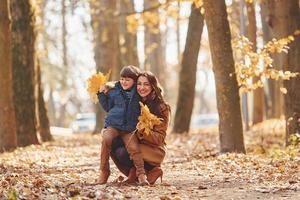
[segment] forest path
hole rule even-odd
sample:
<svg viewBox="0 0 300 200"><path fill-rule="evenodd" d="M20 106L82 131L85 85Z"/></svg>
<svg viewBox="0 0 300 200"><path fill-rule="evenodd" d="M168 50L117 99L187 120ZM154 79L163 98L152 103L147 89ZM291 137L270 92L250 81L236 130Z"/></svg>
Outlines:
<svg viewBox="0 0 300 200"><path fill-rule="evenodd" d="M167 140L168 146L168 154L162 166L164 172L163 183L158 182L152 186L133 186L125 185L115 182L121 174L112 163L112 174L107 185L92 185L98 176L100 140L100 135L93 136L88 134L61 138L57 138L56 141L18 149L10 153L0 154L0 199L57 199L178 199L277 199L300 199L300 156L287 160L283 159L277 160L272 159L264 154L258 154L250 153L246 155L234 154L217 155L217 149L218 145L216 141L218 137L215 130L207 130L197 134L183 135L170 135Z"/></svg>

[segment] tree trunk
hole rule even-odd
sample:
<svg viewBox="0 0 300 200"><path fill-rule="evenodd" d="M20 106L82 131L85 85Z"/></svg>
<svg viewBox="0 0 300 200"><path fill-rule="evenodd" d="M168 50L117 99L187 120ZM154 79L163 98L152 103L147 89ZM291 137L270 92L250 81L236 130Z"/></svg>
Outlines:
<svg viewBox="0 0 300 200"><path fill-rule="evenodd" d="M289 49L287 64L285 69L291 71L299 73L297 77L292 79L289 81L284 81L284 87L287 88L288 93L284 96L285 98L285 114L287 122L286 125L286 144L289 145L290 143L289 139L290 135L297 133L300 134L300 38L299 35L295 39L295 40L290 46L290 51ZM298 1L294 0L289 2L290 4L288 13L290 16L289 21L289 25L288 30L291 35L296 29L300 31L300 13Z"/></svg>
<svg viewBox="0 0 300 200"><path fill-rule="evenodd" d="M193 3L189 22L187 36L184 53L183 52L182 65L181 70L179 76L179 89L177 101L177 106L175 116L173 131L175 133L181 133L188 132L189 130L190 123L194 100L196 79L197 65L198 55L200 47L201 37L203 29L204 21L204 16L200 14L200 9L195 7Z"/></svg>
<svg viewBox="0 0 300 200"><path fill-rule="evenodd" d="M231 44L231 35L227 18L226 7L224 0L213 1L209 0L204 0L205 18L207 25L211 55L213 63L213 69L216 83L217 105L220 120L219 125L221 152L245 152L243 137L242 121L241 119L240 100L238 86L235 73L234 63Z"/></svg>
<svg viewBox="0 0 300 200"><path fill-rule="evenodd" d="M113 14L116 10L116 0L102 0L97 2L93 1L90 2L92 24L94 40L94 49L96 66L96 70L106 74L110 70L112 70L112 80L119 80L119 58L118 51L119 53L118 20L117 16ZM96 127L94 133L100 132L103 127L105 113L101 106L97 104L96 113Z"/></svg>
<svg viewBox="0 0 300 200"><path fill-rule="evenodd" d="M119 37L120 50L121 66L133 65L139 67L139 64L137 52L137 34L128 32L127 28L127 24L126 15L121 15L119 24L120 30L120 39ZM134 11L134 4L133 0L121 0L120 3L120 11L121 13L132 12Z"/></svg>
<svg viewBox="0 0 300 200"><path fill-rule="evenodd" d="M292 0L288 1L280 0L271 0L274 6L272 10L274 12L270 19L273 25L272 29L277 39L285 37L294 33L295 30L300 29L300 21L299 4L298 0ZM284 86L287 90L287 94L284 96L285 104L286 131L286 144L289 145L289 138L291 134L300 133L299 118L300 120L300 79L299 74L297 77L287 81L284 81ZM291 43L289 51L287 55L285 54L281 55L281 62L284 70L300 73L300 40L299 36L294 38L296 39Z"/></svg>
<svg viewBox="0 0 300 200"><path fill-rule="evenodd" d="M180 18L181 2L179 1L177 1L177 5L178 9L176 15L177 13L176 24L176 35L177 51L177 57L178 63L180 63L181 57L181 53L180 42L181 44L180 35Z"/></svg>
<svg viewBox="0 0 300 200"><path fill-rule="evenodd" d="M275 115L275 110L273 105L275 101L274 88L275 87L274 80L269 80L271 79L267 80L266 89L266 95L264 96L265 104L264 102L265 108L266 118L268 118L269 119L274 117ZM263 41L264 45L272 39L271 32L270 34L270 29L268 25L269 19L269 13L268 4L266 1L262 1L261 3L260 1L260 12L262 25Z"/></svg>
<svg viewBox="0 0 300 200"><path fill-rule="evenodd" d="M10 24L9 13L8 0L4 0L0 5L0 95L0 141L0 152L16 148L17 144L16 128L15 119L15 114L13 104L12 76L11 53L11 37Z"/></svg>
<svg viewBox="0 0 300 200"><path fill-rule="evenodd" d="M56 122L56 117L55 115L56 111L54 99L53 94L53 89L51 87L50 85L50 87L49 96L47 104L47 110L49 111L48 113L50 124L55 124Z"/></svg>
<svg viewBox="0 0 300 200"><path fill-rule="evenodd" d="M238 36L241 35L241 31L239 32L236 30L241 30L242 24L241 25L242 21L241 18L243 17L241 11L241 1L232 1L232 4L227 8L231 10L232 11L228 13L228 19L231 32L232 38L240 37Z"/></svg>
<svg viewBox="0 0 300 200"><path fill-rule="evenodd" d="M40 138L42 142L45 142L53 140L53 138L50 132L50 127L49 120L47 115L47 111L45 105L41 80L41 73L39 61L36 66L36 92L36 114L37 120L36 118L37 126L37 130L39 134Z"/></svg>
<svg viewBox="0 0 300 200"><path fill-rule="evenodd" d="M202 71L205 76L204 81L204 82L203 86L202 86L200 91L198 92L199 100L198 100L200 104L199 113L199 114L206 113L210 113L210 109L209 102L207 101L210 101L206 99L205 96L206 89L208 85L208 81L209 77L208 77L209 75L207 70L205 69L203 70ZM197 97L197 92L196 95Z"/></svg>
<svg viewBox="0 0 300 200"><path fill-rule="evenodd" d="M160 83L162 84L163 88L165 88L165 75L166 77L165 70L165 64L164 49L162 46L162 38L160 28L160 20L159 22L160 17L157 9L155 10L151 10L151 14L153 14L153 18L158 19L158 22L155 22L150 25L148 24L144 24L145 28L145 41L144 39L145 47L145 59L144 68L153 72L157 77ZM144 0L144 9L150 8L155 6L155 5L159 4L159 0Z"/></svg>
<svg viewBox="0 0 300 200"><path fill-rule="evenodd" d="M63 75L61 81L60 79L61 88L61 92L60 90L61 95L60 98L63 99L65 94L68 89L67 82L67 77L66 79L69 70L68 69L68 56L67 37L67 30L66 25L67 27L66 18L67 13L66 10L66 0L61 0L61 7L62 27L62 35L61 39L62 45L62 59L63 63L62 68ZM64 127L66 123L65 124L66 112L66 102L61 103L62 101L60 102L59 107L59 114L57 119L56 120L56 125L62 127Z"/></svg>
<svg viewBox="0 0 300 200"><path fill-rule="evenodd" d="M257 88L257 89L253 91L253 124L256 124L263 121L264 101L264 92L263 88ZM255 52L257 47L256 42L256 33L257 29L256 26L255 7L255 3L251 3L247 2L246 5L247 9L248 25L248 29L247 34L250 41L251 42L253 43L253 49ZM259 79L257 78L253 80L256 82Z"/></svg>
<svg viewBox="0 0 300 200"><path fill-rule="evenodd" d="M34 27L34 14L31 7L30 0L11 0L12 32L12 55L13 77L13 91L14 93L13 98L16 116L17 138L18 146L25 146L33 144L38 144L37 133L36 135L35 112L34 83L34 68L35 64L34 59L34 44L35 40Z"/></svg>
<svg viewBox="0 0 300 200"><path fill-rule="evenodd" d="M286 25L282 25L286 19L283 17L277 17L285 14L281 12L287 7L283 3L282 5L284 5L282 8L277 6L283 1L281 0L267 0L268 12L267 23L270 31L271 37L272 38L277 38L277 39L285 37L286 30L284 30ZM273 97L272 102L273 106L273 117L278 118L282 117L281 116L284 112L284 105L283 94L279 91L282 86L282 83L283 84L281 80L276 80L278 81L271 81L274 85L270 87L274 90L273 93ZM277 53L273 55L272 54L273 62L273 66L278 70L282 70L283 68L286 57L287 56L283 53L279 54Z"/></svg>
<svg viewBox="0 0 300 200"><path fill-rule="evenodd" d="M268 0L269 10L269 26L275 38L279 39L287 36L293 34L295 30L300 28L299 2L296 0L282 1L284 0ZM284 100L286 124L286 144L289 145L289 139L290 135L296 133L300 133L299 123L300 113L300 79L298 75L297 77L287 81L284 81L284 86L287 90L287 94L284 96ZM294 42L291 43L290 48L288 55L284 54L279 55L278 62L279 68L285 70L295 72L300 72L300 41L299 37L296 37ZM276 92L277 91L280 90L276 88Z"/></svg>
<svg viewBox="0 0 300 200"><path fill-rule="evenodd" d="M242 93L241 97L242 109L242 115L245 126L245 128L248 132L249 128L249 116L248 99L248 93ZM240 13L239 11L240 15L240 34L246 36L246 23L245 8L245 0L241 0L239 1Z"/></svg>
<svg viewBox="0 0 300 200"><path fill-rule="evenodd" d="M68 71L68 60L67 43L67 37L66 20L66 9L65 0L61 0L61 4L62 8L61 12L62 18L62 37L63 53L63 71L66 75ZM61 88L65 89L66 87L66 83L67 82L63 81L63 87Z"/></svg>

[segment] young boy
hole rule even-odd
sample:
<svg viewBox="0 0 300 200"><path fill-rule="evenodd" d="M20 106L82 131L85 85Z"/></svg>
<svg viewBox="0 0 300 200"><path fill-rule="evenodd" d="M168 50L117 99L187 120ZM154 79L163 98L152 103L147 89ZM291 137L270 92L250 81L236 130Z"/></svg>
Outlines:
<svg viewBox="0 0 300 200"><path fill-rule="evenodd" d="M99 184L106 184L110 174L109 159L113 139L120 135L122 138L129 154L136 168L136 173L139 183L143 185L149 184L147 181L145 174L143 157L139 148L139 144L136 135L132 133L136 128L136 127L140 113L140 108L139 104L140 98L136 90L136 80L139 73L139 69L133 66L124 66L120 73L120 81L116 82L115 86L107 92L106 86L101 86L99 92L97 94L101 105L107 113L105 120L104 129L102 133L102 142L101 151Z"/></svg>

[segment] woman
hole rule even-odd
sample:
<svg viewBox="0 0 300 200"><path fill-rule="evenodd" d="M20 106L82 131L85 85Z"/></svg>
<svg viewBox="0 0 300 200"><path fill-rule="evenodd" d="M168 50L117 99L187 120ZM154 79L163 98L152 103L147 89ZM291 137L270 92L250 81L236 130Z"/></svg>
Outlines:
<svg viewBox="0 0 300 200"><path fill-rule="evenodd" d="M166 133L169 123L170 110L170 106L166 103L162 95L162 90L155 76L151 72L147 71L139 74L137 81L137 91L141 98L143 103L148 106L151 113L162 119L161 124L153 127L151 134L147 135L142 132L144 131L136 131L136 133L140 143L140 147L145 163L145 168L147 175L147 179L150 184L154 184L156 180L160 177L162 180L163 172L160 166L165 156L166 151L165 146L165 141ZM136 181L135 169L131 160L130 159L122 141L118 138L113 141L111 157L121 172L128 176L127 183L132 183Z"/></svg>

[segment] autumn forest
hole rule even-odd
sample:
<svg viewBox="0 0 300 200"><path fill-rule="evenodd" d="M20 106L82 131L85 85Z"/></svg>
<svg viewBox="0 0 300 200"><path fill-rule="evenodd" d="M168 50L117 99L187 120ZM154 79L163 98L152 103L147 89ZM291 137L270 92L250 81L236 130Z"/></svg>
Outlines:
<svg viewBox="0 0 300 200"><path fill-rule="evenodd" d="M0 0L0 199L197 199L300 199L300 0L99 0ZM156 140L149 140L151 144L147 143L147 138L159 133L162 140L159 144L164 150L164 159L147 170L147 164L151 162L144 156L146 178L150 185L141 185L138 172L134 185L128 181L131 172L122 171L113 156L114 146L110 155L110 171L104 184L100 184L103 143L103 131L110 115L110 110L103 107L100 86L119 80L122 67L135 65L141 71L151 71L163 89L161 98L152 84L152 100L158 96L170 109L166 118L163 114L167 111L160 104L158 112L142 105L144 98L139 89L140 76L135 81L142 111L135 131L131 133L141 145L150 145L150 153L156 146ZM128 149L128 144L124 144L129 153L129 158L136 168L135 161ZM115 85L103 93L108 96ZM134 109L126 107L124 113ZM161 123L165 123L165 130Z"/></svg>

